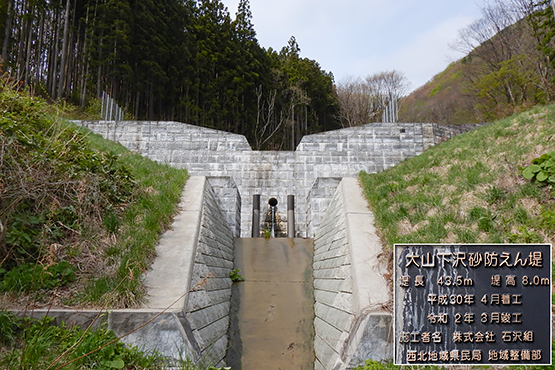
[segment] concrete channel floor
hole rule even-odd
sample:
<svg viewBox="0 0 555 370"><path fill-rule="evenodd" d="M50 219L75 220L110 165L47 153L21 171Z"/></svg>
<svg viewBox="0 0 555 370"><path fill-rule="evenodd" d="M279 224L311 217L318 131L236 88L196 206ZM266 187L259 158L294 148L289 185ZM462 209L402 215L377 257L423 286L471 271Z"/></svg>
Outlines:
<svg viewBox="0 0 555 370"><path fill-rule="evenodd" d="M313 239L274 238L270 239L258 238L239 238L235 244L235 267L240 269L245 281L233 285L230 339L227 362L235 370L260 370L313 369L314 363L314 303L312 270L313 248Z"/></svg>

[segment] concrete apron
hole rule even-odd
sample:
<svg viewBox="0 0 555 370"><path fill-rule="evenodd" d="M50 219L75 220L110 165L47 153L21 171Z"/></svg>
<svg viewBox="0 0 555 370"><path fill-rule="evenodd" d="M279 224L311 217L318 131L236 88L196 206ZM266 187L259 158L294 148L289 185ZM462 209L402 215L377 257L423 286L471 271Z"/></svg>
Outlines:
<svg viewBox="0 0 555 370"><path fill-rule="evenodd" d="M230 346L228 350L227 363L235 370L267 369L271 370L286 369L313 369L314 363L314 304L312 271L313 249L313 239L274 238L270 239L256 238L235 239L235 267L240 269L245 281L233 284L232 297L230 333Z"/></svg>

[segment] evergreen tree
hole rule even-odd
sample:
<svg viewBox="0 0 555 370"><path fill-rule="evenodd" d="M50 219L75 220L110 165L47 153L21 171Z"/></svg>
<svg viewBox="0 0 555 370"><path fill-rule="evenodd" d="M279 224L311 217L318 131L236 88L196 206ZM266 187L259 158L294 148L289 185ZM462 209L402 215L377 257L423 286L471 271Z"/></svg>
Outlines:
<svg viewBox="0 0 555 370"><path fill-rule="evenodd" d="M314 61L300 57L300 48L293 37L281 53L263 49L256 38L249 1L240 0L234 20L220 0L0 0L0 34L2 38L2 66L9 76L37 93L57 99L67 99L84 107L90 99L99 98L104 90L137 119L162 120L176 120L243 134L258 148L276 149L295 146L302 134L333 126L333 78Z"/></svg>

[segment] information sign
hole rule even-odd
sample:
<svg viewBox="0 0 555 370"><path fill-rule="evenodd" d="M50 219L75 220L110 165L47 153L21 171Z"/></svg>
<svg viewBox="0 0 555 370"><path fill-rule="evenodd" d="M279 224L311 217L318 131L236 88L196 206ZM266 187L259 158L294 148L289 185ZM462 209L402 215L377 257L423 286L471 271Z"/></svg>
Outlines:
<svg viewBox="0 0 555 370"><path fill-rule="evenodd" d="M397 244L395 248L394 285L395 321L395 365L419 365L423 364L442 365L498 365L519 364L532 365L551 364L551 246L544 244L505 244L469 245Z"/></svg>

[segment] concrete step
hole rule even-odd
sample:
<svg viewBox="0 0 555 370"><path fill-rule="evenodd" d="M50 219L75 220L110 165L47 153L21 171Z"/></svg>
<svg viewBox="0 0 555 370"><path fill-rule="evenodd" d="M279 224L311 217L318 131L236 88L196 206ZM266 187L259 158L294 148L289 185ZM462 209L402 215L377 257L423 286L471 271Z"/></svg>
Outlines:
<svg viewBox="0 0 555 370"><path fill-rule="evenodd" d="M234 370L283 369L313 369L314 363L314 303L312 270L313 250L313 239L274 238L270 239L256 238L242 238L235 241L235 267L240 269L245 281L234 284L232 294L230 337L227 362Z"/></svg>

